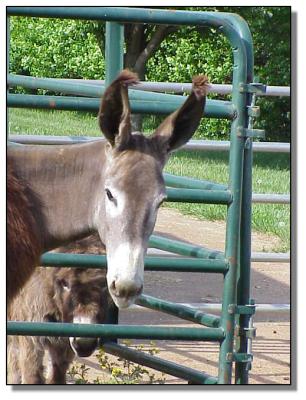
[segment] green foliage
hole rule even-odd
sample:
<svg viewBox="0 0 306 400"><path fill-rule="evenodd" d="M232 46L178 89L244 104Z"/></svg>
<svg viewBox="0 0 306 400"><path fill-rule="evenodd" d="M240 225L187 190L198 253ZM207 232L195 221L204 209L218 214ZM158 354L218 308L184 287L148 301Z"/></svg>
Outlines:
<svg viewBox="0 0 306 400"><path fill-rule="evenodd" d="M11 17L11 40L10 71L14 73L34 76L99 79L103 78L105 68L103 34L103 24L83 21L17 17ZM192 75L205 72L213 83L232 83L232 53L227 39L213 29L182 26L176 31L170 34L161 44L159 49L147 63L146 79L154 81L189 82ZM255 74L264 84L286 86L290 84L290 22L291 12L290 7L181 7L180 9L196 11L219 11L236 13L243 17L249 25L253 37L255 57ZM290 98L269 98L258 99L262 111L256 127L266 129L267 140L290 141ZM203 119L195 138L220 139L227 139L230 128L229 121L217 119ZM148 39L154 30L147 26L145 33ZM230 97L208 95L209 98L230 99ZM159 119L153 116L150 123L157 126Z"/></svg>
<svg viewBox="0 0 306 400"><path fill-rule="evenodd" d="M263 83L274 86L289 86L291 81L290 56L290 32L291 12L290 7L224 7L224 11L234 12L240 15L246 20L249 25L253 39L254 47L254 73L259 79ZM257 126L266 130L267 138L268 141L277 141L286 142L290 141L290 98L262 98L257 102L261 109L261 114Z"/></svg>
<svg viewBox="0 0 306 400"><path fill-rule="evenodd" d="M148 61L146 79L154 81L183 82L190 82L191 77L200 73L204 73L208 75L211 83L231 83L232 69L232 55L229 44L225 37L220 35L215 35L215 30L211 29L199 31L191 27L184 26L164 40L161 44L160 48L153 57ZM203 119L194 138L211 139L228 139L228 133L230 129L230 122L225 120L217 119ZM219 96L217 98L229 100L228 98ZM217 96L209 95L209 98L216 98Z"/></svg>
<svg viewBox="0 0 306 400"><path fill-rule="evenodd" d="M83 364L76 364L78 365L73 365L68 371L67 373L71 380L72 379L74 382L74 384L79 385L86 384L90 384L90 382L87 376L90 369Z"/></svg>
<svg viewBox="0 0 306 400"><path fill-rule="evenodd" d="M75 78L102 79L105 70L104 59L101 55L100 49L93 31L93 23L76 20L70 20L50 19L23 17L10 17L10 24L11 28L10 33L11 40L10 53L10 72L14 73L39 77Z"/></svg>
<svg viewBox="0 0 306 400"><path fill-rule="evenodd" d="M148 80L176 82L189 82L192 75L205 72L209 77L212 83L231 83L232 77L232 56L229 44L226 38L212 29L195 29L191 27L181 27L179 31L166 38L162 43L159 51L148 61L147 76ZM289 86L290 80L290 7L183 7L184 10L201 11L218 11L235 13L243 17L249 25L254 45L254 72L261 82L270 85ZM261 108L261 114L257 127L266 130L267 141L290 141L290 98L259 98L258 103ZM197 132L197 138L221 139L225 140L230 128L229 121L209 119L211 120L203 120ZM217 97L221 99L229 99L222 96Z"/></svg>

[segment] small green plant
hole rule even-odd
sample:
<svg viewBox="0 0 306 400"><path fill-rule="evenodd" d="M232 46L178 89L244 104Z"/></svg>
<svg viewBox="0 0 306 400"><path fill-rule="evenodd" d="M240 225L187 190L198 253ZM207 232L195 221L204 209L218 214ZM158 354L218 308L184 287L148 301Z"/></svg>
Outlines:
<svg viewBox="0 0 306 400"><path fill-rule="evenodd" d="M68 372L69 377L73 380L75 384L165 384L165 378L163 373L161 377L156 377L156 375L140 365L128 360L118 357L117 360L112 360L105 352L101 346L96 356L101 370L110 376L106 379L98 377L92 380L91 382L88 376L89 370L84 364L74 365ZM150 342L150 347L145 350L143 345L136 346L136 350L146 352L151 355L156 355L159 351L154 342ZM127 345L131 344L130 340L122 342Z"/></svg>
<svg viewBox="0 0 306 400"><path fill-rule="evenodd" d="M86 376L89 370L90 369L83 364L76 364L78 365L74 365L68 370L68 374L71 379L72 380L73 380L75 384L88 384L90 383Z"/></svg>

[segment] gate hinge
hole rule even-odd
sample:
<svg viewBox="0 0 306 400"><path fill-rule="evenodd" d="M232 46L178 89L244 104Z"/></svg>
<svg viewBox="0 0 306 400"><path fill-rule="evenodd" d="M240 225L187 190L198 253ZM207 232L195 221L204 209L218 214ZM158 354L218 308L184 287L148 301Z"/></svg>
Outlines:
<svg viewBox="0 0 306 400"><path fill-rule="evenodd" d="M260 107L258 106L252 105L248 105L247 108L248 116L254 118L258 118L260 115Z"/></svg>
<svg viewBox="0 0 306 400"><path fill-rule="evenodd" d="M236 362L247 363L251 363L253 360L253 354L243 353L227 353L226 356L226 361L229 362Z"/></svg>
<svg viewBox="0 0 306 400"><path fill-rule="evenodd" d="M256 335L256 329L255 327L243 328L239 326L236 326L235 331L235 336L238 337L238 336L241 337L243 336L247 338L252 340L255 339Z"/></svg>
<svg viewBox="0 0 306 400"><path fill-rule="evenodd" d="M244 84L246 83L240 83L239 88L240 93L249 93L258 94L262 94L266 93L266 90L267 86L261 83L251 82L253 83Z"/></svg>
<svg viewBox="0 0 306 400"><path fill-rule="evenodd" d="M256 306L255 304L241 305L230 304L228 307L228 310L229 314L238 314L249 315L253 315L255 314Z"/></svg>
<svg viewBox="0 0 306 400"><path fill-rule="evenodd" d="M254 327L250 328L244 328L245 336L250 339L255 339L256 335L256 328Z"/></svg>
<svg viewBox="0 0 306 400"><path fill-rule="evenodd" d="M233 360L236 362L247 363L251 363L253 360L253 354L243 353L234 353L233 356Z"/></svg>
<svg viewBox="0 0 306 400"><path fill-rule="evenodd" d="M247 304L249 305L239 305L235 308L237 308L237 312L235 313L239 314L250 315L254 315L256 310L256 305L252 304Z"/></svg>
<svg viewBox="0 0 306 400"><path fill-rule="evenodd" d="M257 129L251 129L245 128L240 126L240 127L237 128L237 136L240 137L244 137L259 138L264 139L265 137L265 130Z"/></svg>

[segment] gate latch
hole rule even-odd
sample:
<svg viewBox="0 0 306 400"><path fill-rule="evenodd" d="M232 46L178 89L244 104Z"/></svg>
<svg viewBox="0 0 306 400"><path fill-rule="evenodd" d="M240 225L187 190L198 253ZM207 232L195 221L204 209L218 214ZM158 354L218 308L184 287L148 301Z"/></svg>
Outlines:
<svg viewBox="0 0 306 400"><path fill-rule="evenodd" d="M266 92L266 90L267 86L261 83L251 82L253 83L244 84L246 83L241 83L239 86L239 91L242 93L246 92L247 93L258 94L256 95L265 94Z"/></svg>
<svg viewBox="0 0 306 400"><path fill-rule="evenodd" d="M247 105L248 116L254 118L258 118L260 115L260 107L258 106L253 105L249 105L248 107Z"/></svg>
<svg viewBox="0 0 306 400"><path fill-rule="evenodd" d="M245 128L240 126L240 127L237 128L237 136L240 137L260 138L263 139L265 138L265 130L257 129L253 129Z"/></svg>

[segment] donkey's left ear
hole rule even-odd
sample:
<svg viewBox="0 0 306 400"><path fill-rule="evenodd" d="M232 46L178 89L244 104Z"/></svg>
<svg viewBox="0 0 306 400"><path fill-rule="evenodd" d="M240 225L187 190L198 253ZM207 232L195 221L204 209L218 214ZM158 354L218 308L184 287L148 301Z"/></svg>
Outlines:
<svg viewBox="0 0 306 400"><path fill-rule="evenodd" d="M158 140L162 145L167 147L167 152L177 149L186 143L192 136L196 130L200 122L204 109L206 101L206 95L208 88L208 78L204 75L200 75L193 78L192 85L192 92L182 106L182 107L167 117L156 130L151 137Z"/></svg>
<svg viewBox="0 0 306 400"><path fill-rule="evenodd" d="M98 117L100 128L106 138L113 148L121 149L128 143L131 133L131 125L130 116L131 114L128 96L128 86L133 85L138 83L138 76L130 71L128 70L123 70L119 75L106 90L101 101Z"/></svg>

